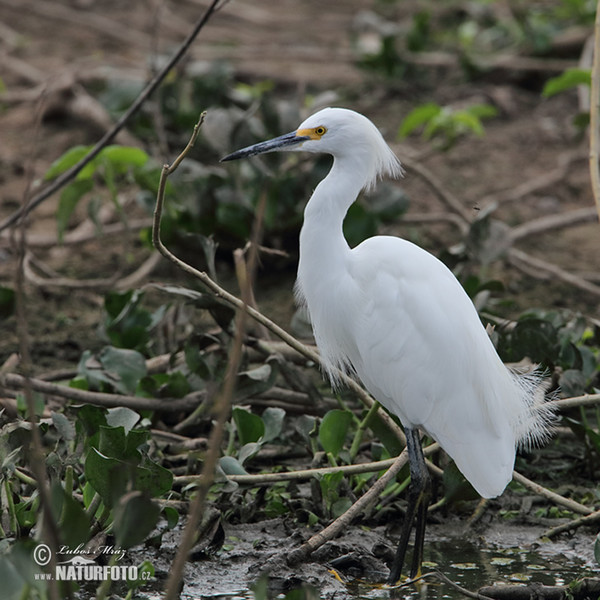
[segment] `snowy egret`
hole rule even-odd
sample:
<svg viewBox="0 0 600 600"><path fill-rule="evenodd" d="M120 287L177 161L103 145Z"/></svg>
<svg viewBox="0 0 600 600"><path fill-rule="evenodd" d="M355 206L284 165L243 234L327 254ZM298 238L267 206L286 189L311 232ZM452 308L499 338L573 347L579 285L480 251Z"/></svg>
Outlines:
<svg viewBox="0 0 600 600"><path fill-rule="evenodd" d="M306 304L324 369L333 385L339 382L338 369L357 375L372 395L393 414L398 416L405 430L411 479L407 511L388 582L395 583L400 576L413 523L416 531L410 577L420 574L430 482L421 446L419 429L437 440L479 494L487 498L500 495L511 480L517 447L541 441L546 436L552 411L544 400L544 388L540 375L519 376L509 371L500 359L469 297L451 271L431 254L408 241L393 236L375 236L350 249L341 229L346 212L361 191L372 187L380 176L401 176L401 164L373 123L361 114L343 108L326 108L309 117L293 132L237 151L221 159L227 161L278 150L332 154L333 164L328 176L318 184L306 207L301 233L296 295L299 301Z"/></svg>

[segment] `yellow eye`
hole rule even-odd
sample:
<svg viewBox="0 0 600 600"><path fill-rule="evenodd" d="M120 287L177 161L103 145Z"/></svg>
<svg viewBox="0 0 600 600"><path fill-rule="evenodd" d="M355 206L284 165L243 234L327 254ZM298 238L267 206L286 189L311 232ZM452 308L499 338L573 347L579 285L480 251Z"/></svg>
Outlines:
<svg viewBox="0 0 600 600"><path fill-rule="evenodd" d="M314 129L315 134L319 136L319 137L325 134L327 130L324 126L319 126Z"/></svg>

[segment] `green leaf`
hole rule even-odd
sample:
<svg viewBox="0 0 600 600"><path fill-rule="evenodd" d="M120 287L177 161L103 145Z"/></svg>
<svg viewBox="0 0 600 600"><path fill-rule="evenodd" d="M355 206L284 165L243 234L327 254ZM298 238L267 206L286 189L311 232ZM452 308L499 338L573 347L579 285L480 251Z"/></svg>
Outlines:
<svg viewBox="0 0 600 600"><path fill-rule="evenodd" d="M443 472L444 490L444 495L447 500L470 500L478 497L478 495L470 484L465 478L453 461L451 461L446 467Z"/></svg>
<svg viewBox="0 0 600 600"><path fill-rule="evenodd" d="M437 103L427 103L417 107L408 114L402 122L399 131L399 137L404 138L421 126L429 122L441 112L442 108Z"/></svg>
<svg viewBox="0 0 600 600"><path fill-rule="evenodd" d="M179 520L179 515L178 511L174 508L169 506L166 506L162 509L166 520L168 529L173 529L177 524Z"/></svg>
<svg viewBox="0 0 600 600"><path fill-rule="evenodd" d="M240 462L234 457L230 456L225 456L220 458L219 465L225 474L230 475L247 475L248 473L244 468Z"/></svg>
<svg viewBox="0 0 600 600"><path fill-rule="evenodd" d="M152 497L157 497L170 491L173 483L173 475L171 471L152 461L146 458L141 466L138 466L135 470L135 489L143 492Z"/></svg>
<svg viewBox="0 0 600 600"><path fill-rule="evenodd" d="M127 435L140 419L140 415L138 413L127 407L116 407L107 409L106 421L109 426L114 427L123 427L125 435Z"/></svg>
<svg viewBox="0 0 600 600"><path fill-rule="evenodd" d="M140 492L132 492L121 498L115 508L113 529L118 547L129 548L143 542L157 524L160 514L160 507L149 498Z"/></svg>
<svg viewBox="0 0 600 600"><path fill-rule="evenodd" d="M9 317L13 314L15 309L15 292L10 288L4 286L0 286L0 319L5 319Z"/></svg>
<svg viewBox="0 0 600 600"><path fill-rule="evenodd" d="M124 394L134 394L139 382L147 373L146 364L143 355L136 351L132 350L108 346L103 348L98 357L105 371L114 376L111 382L114 388L118 391Z"/></svg>
<svg viewBox="0 0 600 600"><path fill-rule="evenodd" d="M591 85L591 70L585 69L572 68L564 71L562 74L547 81L542 91L542 96L546 97L550 97L571 88L581 85Z"/></svg>
<svg viewBox="0 0 600 600"><path fill-rule="evenodd" d="M144 585L147 585L148 581L152 579L155 575L155 570L151 562L147 560L138 565L137 571L138 575L137 579L127 579L127 585L129 589L135 589Z"/></svg>
<svg viewBox="0 0 600 600"><path fill-rule="evenodd" d="M51 488L52 500L52 505L55 510L55 517L60 527L61 535L61 542L74 549L78 544L86 543L89 539L91 533L90 529L91 523L82 505L63 489L59 481L54 481Z"/></svg>
<svg viewBox="0 0 600 600"><path fill-rule="evenodd" d="M262 415L264 426L263 442L266 443L271 441L277 437L281 432L283 425L283 421L286 413L282 408L276 407L267 407Z"/></svg>
<svg viewBox="0 0 600 600"><path fill-rule="evenodd" d="M148 432L142 432L130 431L128 435L125 435L125 429L121 426L112 427L101 425L99 428L99 433L98 450L105 456L118 459L122 461L129 461L137 465L141 459L141 454L136 448L148 438Z"/></svg>
<svg viewBox="0 0 600 600"><path fill-rule="evenodd" d="M61 194L56 214L58 241L61 243L70 218L78 202L84 195L92 190L94 183L90 178L85 180L75 180L66 187Z"/></svg>
<svg viewBox="0 0 600 600"><path fill-rule="evenodd" d="M60 157L54 161L44 175L44 179L47 180L53 179L79 162L91 150L92 146L83 146L79 145L71 148Z"/></svg>
<svg viewBox="0 0 600 600"><path fill-rule="evenodd" d="M319 430L318 437L325 452L331 453L334 457L338 456L344 445L350 424L352 421L352 413L346 410L335 409L327 412L323 418Z"/></svg>
<svg viewBox="0 0 600 600"><path fill-rule="evenodd" d="M95 448L91 448L86 458L84 469L85 475L89 483L100 496L107 507L112 508L119 497L121 497L126 490L129 478L129 473L127 469L124 469L122 461L103 455Z"/></svg>
<svg viewBox="0 0 600 600"><path fill-rule="evenodd" d="M238 454L238 458L239 462L243 465L246 461L254 456L259 452L261 448L261 444L254 442L250 442L243 445L240 450Z"/></svg>
<svg viewBox="0 0 600 600"><path fill-rule="evenodd" d="M233 419L235 423L241 445L253 442L258 442L265 432L265 427L264 423L260 417L250 412L239 407L235 407L232 412Z"/></svg>
<svg viewBox="0 0 600 600"><path fill-rule="evenodd" d="M102 158L107 160L122 171L130 167L141 167L145 165L149 158L148 154L140 148L116 145L112 145L103 149L100 155Z"/></svg>

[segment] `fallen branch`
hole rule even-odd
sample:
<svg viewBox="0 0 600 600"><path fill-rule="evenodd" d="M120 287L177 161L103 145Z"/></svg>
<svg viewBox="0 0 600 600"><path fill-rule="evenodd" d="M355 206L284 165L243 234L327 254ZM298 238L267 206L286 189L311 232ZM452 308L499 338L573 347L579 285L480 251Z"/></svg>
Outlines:
<svg viewBox="0 0 600 600"><path fill-rule="evenodd" d="M600 296L600 286L596 285L581 278L557 266L546 261L532 256L523 251L516 248L510 248L508 251L508 256L511 263L516 267L537 278L542 278L544 275L549 276L553 276L577 288L592 294L596 296Z"/></svg>
<svg viewBox="0 0 600 600"><path fill-rule="evenodd" d="M581 580L564 586L547 586L540 583L534 582L527 585L507 585L489 586L483 587L478 590L478 594L484 595L495 600L590 600L598 597L600 593L600 579L592 578L585 578Z"/></svg>
<svg viewBox="0 0 600 600"><path fill-rule="evenodd" d="M528 479L516 471L513 471L513 480L519 483L532 491L538 495L543 497L574 512L585 515L591 514L594 511L588 507L554 492Z"/></svg>
<svg viewBox="0 0 600 600"><path fill-rule="evenodd" d="M561 533L574 530L582 526L590 526L600 521L600 510L592 512L586 515L549 529L544 532L541 537L553 538Z"/></svg>
<svg viewBox="0 0 600 600"><path fill-rule="evenodd" d="M160 412L172 412L189 411L196 407L202 400L204 393L196 392L188 395L183 398L148 398L82 390L61 385L35 378L26 378L17 374L5 374L0 379L0 388L15 389L23 389L29 384L32 390L59 398L63 398L78 403L92 404L107 407L125 406L135 410L150 410Z"/></svg>
<svg viewBox="0 0 600 600"><path fill-rule="evenodd" d="M408 460L406 448L395 460L383 476L345 512L327 527L312 537L298 548L288 553L286 559L289 565L296 564L307 559L309 555L328 541L336 537L345 528L349 526L353 518L368 507L368 505L376 500L387 486L395 477ZM439 450L439 444L433 443L424 449L424 455L427 456Z"/></svg>

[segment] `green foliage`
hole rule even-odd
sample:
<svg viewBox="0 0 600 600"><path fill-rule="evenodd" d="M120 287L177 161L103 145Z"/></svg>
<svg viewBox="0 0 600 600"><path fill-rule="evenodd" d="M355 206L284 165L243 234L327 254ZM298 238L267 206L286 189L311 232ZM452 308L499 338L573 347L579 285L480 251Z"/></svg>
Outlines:
<svg viewBox="0 0 600 600"><path fill-rule="evenodd" d="M144 294L138 290L131 290L126 292L111 291L106 294L104 303L105 315L102 325L102 331L107 338L114 346L136 350L146 354L150 353L153 330L159 325L164 316L167 309L166 305L160 306L156 311L152 312L142 306Z"/></svg>
<svg viewBox="0 0 600 600"><path fill-rule="evenodd" d="M101 182L108 191L112 201L120 208L117 192L119 187L129 181L135 181L139 185L156 193L158 181L158 168L152 165L146 152L138 148L113 145L104 148L80 171L74 180L63 188L59 201L57 212L57 227L59 242L62 240L72 214L81 199L95 189L97 182ZM90 152L93 146L76 146L66 152L53 163L44 175L45 180L52 180L65 172L76 164Z"/></svg>
<svg viewBox="0 0 600 600"><path fill-rule="evenodd" d="M591 86L591 73L590 69L571 68L566 70L560 75L550 79L546 82L542 91L542 95L545 97L550 97L554 95L577 86L582 85Z"/></svg>
<svg viewBox="0 0 600 600"><path fill-rule="evenodd" d="M329 453L335 457L339 455L344 446L350 425L353 419L352 413L346 410L334 409L326 413L321 422L318 435L321 444L325 452Z"/></svg>
<svg viewBox="0 0 600 600"><path fill-rule="evenodd" d="M441 147L448 150L459 138L471 133L481 137L484 133L482 119L494 117L497 113L496 107L486 104L473 105L464 109L454 109L450 107L443 107L435 103L427 103L412 110L403 121L399 130L400 137L405 137L422 127L423 131L422 135L426 140L437 136L442 138Z"/></svg>
<svg viewBox="0 0 600 600"><path fill-rule="evenodd" d="M571 397L584 393L598 372L598 330L589 328L587 321L581 316L567 311L554 311L532 310L521 315L514 326L501 332L497 347L502 359L508 362L517 362L526 357L537 363L550 367L560 366L561 370L559 384L563 394Z"/></svg>

